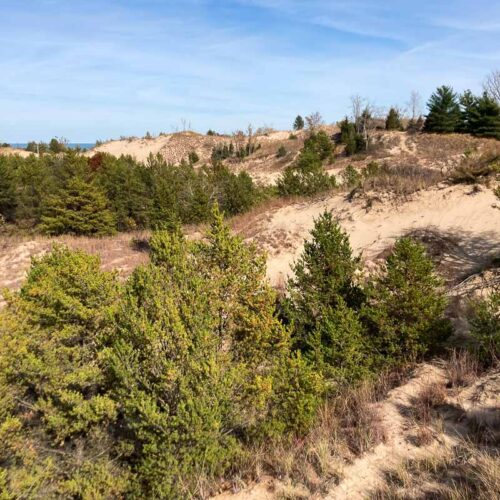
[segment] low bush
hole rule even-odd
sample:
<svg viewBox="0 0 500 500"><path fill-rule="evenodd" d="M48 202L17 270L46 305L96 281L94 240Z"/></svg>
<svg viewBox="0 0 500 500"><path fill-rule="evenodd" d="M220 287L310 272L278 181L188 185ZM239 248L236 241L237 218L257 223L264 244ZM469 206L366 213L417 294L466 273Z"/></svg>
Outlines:
<svg viewBox="0 0 500 500"><path fill-rule="evenodd" d="M497 361L500 355L500 290L496 288L487 298L474 300L471 304L471 313L469 319L472 337L475 343L473 347L477 352L480 359L485 363L489 365Z"/></svg>

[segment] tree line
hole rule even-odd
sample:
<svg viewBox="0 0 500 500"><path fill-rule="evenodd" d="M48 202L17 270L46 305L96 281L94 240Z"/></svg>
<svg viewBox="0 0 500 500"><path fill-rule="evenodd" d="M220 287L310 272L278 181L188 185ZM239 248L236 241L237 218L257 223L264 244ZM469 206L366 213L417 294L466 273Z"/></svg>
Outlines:
<svg viewBox="0 0 500 500"><path fill-rule="evenodd" d="M183 223L195 223L207 220L212 204L216 201L226 213L233 215L247 210L265 194L262 190L255 186L250 176L245 172L235 175L218 160L199 168L193 166L199 158L193 154L179 165L168 164L161 156L150 156L144 165L129 157L117 158L111 155L100 153L88 158L71 150L61 154L31 155L25 159L15 155L0 155L0 213L6 222L13 223L22 228L35 228L49 235L70 234L99 236L139 228L155 228L178 220Z"/></svg>

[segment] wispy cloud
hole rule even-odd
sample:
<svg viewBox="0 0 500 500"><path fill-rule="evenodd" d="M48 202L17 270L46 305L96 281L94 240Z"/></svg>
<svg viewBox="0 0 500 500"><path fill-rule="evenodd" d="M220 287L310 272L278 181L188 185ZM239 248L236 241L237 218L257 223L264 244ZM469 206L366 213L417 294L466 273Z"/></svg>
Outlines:
<svg viewBox="0 0 500 500"><path fill-rule="evenodd" d="M383 106L405 101L412 88L427 94L437 85L450 82L458 88L478 88L483 75L500 64L497 28L500 17L499 9L482 0L472 15L464 0L441 2L425 0L415 5L400 1L262 0L174 0L167 2L156 0L72 0L24 0L3 0L0 39L0 140L19 141L56 135L82 140L166 130L186 118L199 130L211 128L227 131L252 123L288 127L295 114L319 109L330 122L345 114L350 94L358 91Z"/></svg>

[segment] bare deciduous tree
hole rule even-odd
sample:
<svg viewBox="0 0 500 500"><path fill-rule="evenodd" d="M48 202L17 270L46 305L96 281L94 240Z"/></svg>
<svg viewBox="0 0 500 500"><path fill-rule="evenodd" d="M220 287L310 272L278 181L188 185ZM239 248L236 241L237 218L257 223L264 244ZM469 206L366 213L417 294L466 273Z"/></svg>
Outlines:
<svg viewBox="0 0 500 500"><path fill-rule="evenodd" d="M409 110L411 114L410 118L413 120L417 120L417 119L422 113L422 100L421 96L417 91L413 90L410 95L409 100L407 104Z"/></svg>
<svg viewBox="0 0 500 500"><path fill-rule="evenodd" d="M361 128L361 116L363 112L365 101L360 95L356 94L356 95L351 96L351 105L352 119L358 133L362 133Z"/></svg>
<svg viewBox="0 0 500 500"><path fill-rule="evenodd" d="M324 124L324 121L322 115L318 112L314 112L305 118L307 124L307 128L310 132L314 132Z"/></svg>
<svg viewBox="0 0 500 500"><path fill-rule="evenodd" d="M485 79L483 83L483 90L487 93L489 97L500 103L500 70L495 70L490 73Z"/></svg>

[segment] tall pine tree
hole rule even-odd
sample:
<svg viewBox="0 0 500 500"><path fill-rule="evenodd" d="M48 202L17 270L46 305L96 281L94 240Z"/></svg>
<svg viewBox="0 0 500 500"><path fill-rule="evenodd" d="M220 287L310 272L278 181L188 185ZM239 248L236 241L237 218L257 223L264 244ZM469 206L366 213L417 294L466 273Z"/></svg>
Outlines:
<svg viewBox="0 0 500 500"><path fill-rule="evenodd" d="M428 132L443 133L451 133L457 131L460 125L461 115L457 95L450 86L440 86L432 95L427 104L429 111L424 126L424 130Z"/></svg>

